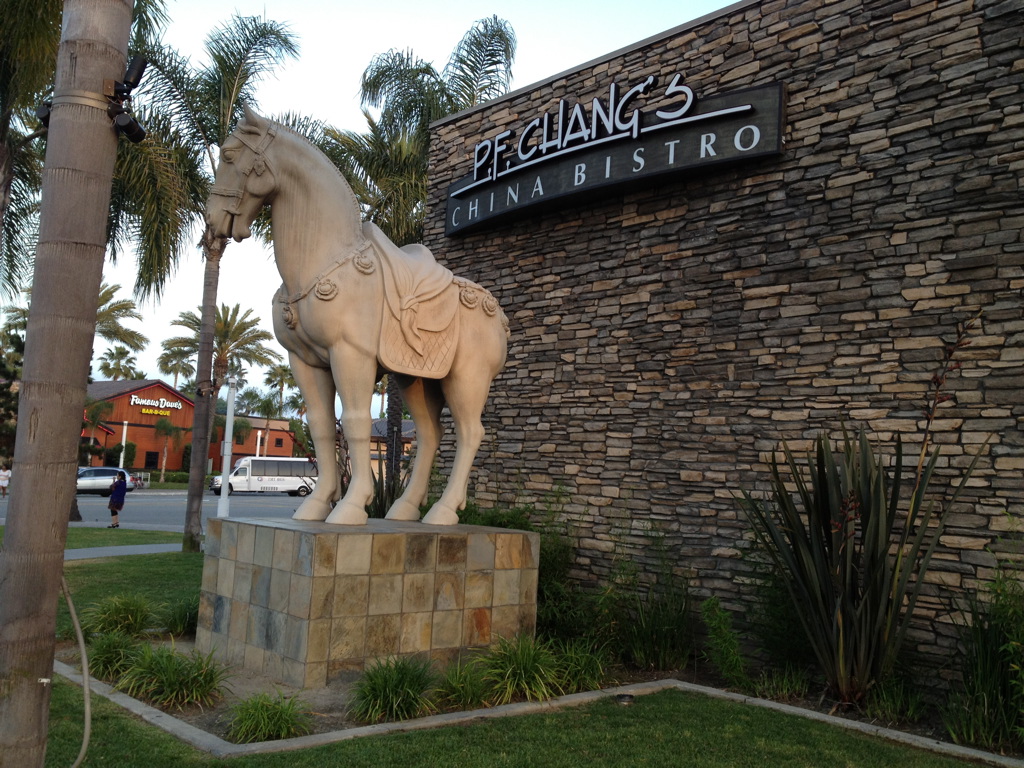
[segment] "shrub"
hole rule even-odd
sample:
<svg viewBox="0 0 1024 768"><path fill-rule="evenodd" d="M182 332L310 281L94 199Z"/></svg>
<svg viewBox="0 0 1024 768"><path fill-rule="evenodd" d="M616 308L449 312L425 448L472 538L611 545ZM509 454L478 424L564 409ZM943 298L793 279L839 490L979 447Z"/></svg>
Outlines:
<svg viewBox="0 0 1024 768"><path fill-rule="evenodd" d="M562 671L557 656L549 642L524 635L519 635L511 639L501 637L485 658L486 667L485 678L492 687L495 703L506 704L516 699L523 698L529 701L543 701L562 694L563 690L561 685Z"/></svg>
<svg viewBox="0 0 1024 768"><path fill-rule="evenodd" d="M530 518L531 508L522 506L509 508L501 508L481 509L473 504L467 504L467 508L460 513L460 523L509 529L532 531L537 530Z"/></svg>
<svg viewBox="0 0 1024 768"><path fill-rule="evenodd" d="M191 597L181 599L167 607L164 618L164 623L169 634L176 636L195 635L198 623L199 603L199 596L197 594Z"/></svg>
<svg viewBox="0 0 1024 768"><path fill-rule="evenodd" d="M841 453L837 456L825 435L816 439L815 452L802 469L785 443L783 449L789 478L785 478L778 462L773 459L771 470L772 497L761 501L744 492L742 505L757 538L787 586L790 599L818 665L835 694L844 702L861 702L872 685L891 674L911 620L929 563L949 510L975 466L972 462L942 513L936 515L924 500L938 457L937 451L925 462L927 446L925 442L904 513L899 512L903 479L902 442L898 439L890 473L862 431L855 441L844 429ZM787 481L796 485L795 497L787 487Z"/></svg>
<svg viewBox="0 0 1024 768"><path fill-rule="evenodd" d="M93 635L90 639L88 658L90 674L99 679L114 682L130 667L141 646L139 641L122 633L115 632Z"/></svg>
<svg viewBox="0 0 1024 768"><path fill-rule="evenodd" d="M83 611L82 620L83 630L87 633L97 633L101 634L118 633L134 637L142 637L155 625L154 612L150 603L143 597L136 595L119 595L105 598L98 603L91 605Z"/></svg>
<svg viewBox="0 0 1024 768"><path fill-rule="evenodd" d="M669 670L683 667L688 663L692 649L692 631L689 590L686 582L674 582L660 591L651 590L644 596L634 593L621 599L620 605L612 609L617 614L614 628L615 642L620 651L622 661L639 669Z"/></svg>
<svg viewBox="0 0 1024 768"><path fill-rule="evenodd" d="M730 615L722 607L717 597L712 597L701 604L701 614L708 632L705 655L722 676L728 685L744 690L749 690L753 687L746 670L746 666L740 648L739 637L733 629Z"/></svg>
<svg viewBox="0 0 1024 768"><path fill-rule="evenodd" d="M285 696L279 691L275 697L265 693L257 694L232 706L228 735L229 740L236 743L250 743L292 738L308 734L312 729L312 719L308 711L308 705L298 698Z"/></svg>
<svg viewBox="0 0 1024 768"><path fill-rule="evenodd" d="M187 656L168 647L143 645L138 654L133 657L131 665L120 678L116 686L120 690L135 698L144 699L161 708L168 709L182 709L189 705L208 706L222 697L222 688L227 677L227 670L212 659L212 653L205 656L194 651Z"/></svg>
<svg viewBox="0 0 1024 768"><path fill-rule="evenodd" d="M487 704L490 693L490 687L485 677L485 666L481 658L477 658L466 661L458 661L448 666L443 675L436 692L438 702L441 707L457 710L463 710L479 708Z"/></svg>
<svg viewBox="0 0 1024 768"><path fill-rule="evenodd" d="M387 473L383 453L378 457L377 470L373 479L373 495L366 508L367 514L372 518L384 518L392 505L404 492L408 479L405 473Z"/></svg>
<svg viewBox="0 0 1024 768"><path fill-rule="evenodd" d="M436 678L428 660L408 657L401 657L375 661L356 683L353 689L353 701L349 711L355 718L367 722L398 721L421 716L432 711L431 695L435 686Z"/></svg>
<svg viewBox="0 0 1024 768"><path fill-rule="evenodd" d="M794 642L794 628L800 628L800 618L793 605L784 578L770 563L764 553L755 551L750 559L755 572L754 593L754 604L749 615L751 633L760 647L766 654L771 665L782 669L791 668L800 668L806 665L807 657L806 643Z"/></svg>
<svg viewBox="0 0 1024 768"><path fill-rule="evenodd" d="M569 572L576 555L571 541L567 536L546 532L541 534L538 576L537 607L537 632L540 637L569 641L578 638L585 638L597 641L608 639L608 631L601 626L599 602L596 596L585 591L569 579Z"/></svg>
<svg viewBox="0 0 1024 768"><path fill-rule="evenodd" d="M947 731L955 742L993 749L1006 745L1018 745L1024 741L1024 678L1021 639L1024 634L1024 587L1001 572L989 589L991 598L986 602L973 595L968 599L966 623L961 627L961 640L964 650L961 660L962 683L950 695L942 714Z"/></svg>
<svg viewBox="0 0 1024 768"><path fill-rule="evenodd" d="M886 725L898 725L904 723L915 723L920 721L925 711L925 703L922 693L913 686L910 681L900 676L895 675L879 683L868 692L865 703L865 712L869 717Z"/></svg>

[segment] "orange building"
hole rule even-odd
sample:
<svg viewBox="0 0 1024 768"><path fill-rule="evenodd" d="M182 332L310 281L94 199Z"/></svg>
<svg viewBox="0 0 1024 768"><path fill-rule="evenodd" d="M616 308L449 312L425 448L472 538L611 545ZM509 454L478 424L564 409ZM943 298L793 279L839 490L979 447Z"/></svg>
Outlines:
<svg viewBox="0 0 1024 768"><path fill-rule="evenodd" d="M152 472L160 468L166 438L156 434L155 425L160 418L168 418L174 426L182 429L181 438L169 440L166 470L171 471L186 471L190 468L184 460L186 446L190 444L194 407L193 400L160 380L121 380L94 382L88 385L88 398L92 401L100 400L112 402L113 408L94 432L89 426L83 430L83 441L109 449L123 442L136 444L136 453L132 468ZM236 419L245 418L252 424L253 430L240 442L236 439L233 448L233 459L256 455L285 456L292 456L293 439L287 420L248 416L236 415ZM222 430L217 429L218 434L210 445L208 472L220 472ZM98 466L103 463L102 456L94 456L91 463Z"/></svg>

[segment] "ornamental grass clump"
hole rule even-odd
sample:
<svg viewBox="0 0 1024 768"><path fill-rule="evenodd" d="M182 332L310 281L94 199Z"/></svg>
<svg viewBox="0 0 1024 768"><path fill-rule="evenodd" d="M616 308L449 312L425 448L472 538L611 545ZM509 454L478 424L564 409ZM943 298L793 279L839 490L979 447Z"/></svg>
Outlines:
<svg viewBox="0 0 1024 768"><path fill-rule="evenodd" d="M277 692L276 697L266 693L259 693L240 702L231 708L232 714L228 732L228 739L235 743L252 743L292 738L305 735L311 732L313 723L308 704L300 699Z"/></svg>
<svg viewBox="0 0 1024 768"><path fill-rule="evenodd" d="M373 662L365 671L354 687L350 712L356 719L371 723L406 720L431 713L434 709L432 698L437 680L428 660L409 657L393 657Z"/></svg>
<svg viewBox="0 0 1024 768"><path fill-rule="evenodd" d="M102 634L117 633L133 637L142 637L155 626L154 610L150 602L141 596L127 594L107 597L92 605L83 611L82 621L83 629L87 634Z"/></svg>
<svg viewBox="0 0 1024 768"><path fill-rule="evenodd" d="M448 666L441 677L436 693L438 703L440 707L453 710L464 710L480 708L488 704L491 689L485 677L485 666L482 658L474 658L467 660L460 660Z"/></svg>
<svg viewBox="0 0 1024 768"><path fill-rule="evenodd" d="M143 645L133 658L130 666L121 676L115 687L133 697L145 700L162 709L183 709L189 706L210 706L222 697L222 690L228 674L227 669L214 661L211 654L204 655L194 651L190 654L182 654L169 647Z"/></svg>
<svg viewBox="0 0 1024 768"><path fill-rule="evenodd" d="M142 646L142 642L119 632L95 634L90 639L88 654L89 672L98 679L113 682L117 681L124 672L131 667L134 659L138 654Z"/></svg>
<svg viewBox="0 0 1024 768"><path fill-rule="evenodd" d="M511 639L502 637L487 655L485 677L492 687L493 701L500 706L514 700L543 701L564 694L562 664L551 643L525 635L519 635Z"/></svg>

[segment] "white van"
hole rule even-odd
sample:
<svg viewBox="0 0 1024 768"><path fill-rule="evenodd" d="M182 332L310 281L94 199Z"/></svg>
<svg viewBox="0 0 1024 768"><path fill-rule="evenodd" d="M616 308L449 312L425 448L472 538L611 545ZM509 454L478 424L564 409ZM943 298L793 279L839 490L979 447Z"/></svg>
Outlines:
<svg viewBox="0 0 1024 768"><path fill-rule="evenodd" d="M316 464L308 459L275 457L267 458L243 457L236 462L235 467L228 477L228 493L245 492L285 492L292 496L307 496L316 484L318 474ZM216 475L210 485L214 493L219 496L221 492L220 477Z"/></svg>

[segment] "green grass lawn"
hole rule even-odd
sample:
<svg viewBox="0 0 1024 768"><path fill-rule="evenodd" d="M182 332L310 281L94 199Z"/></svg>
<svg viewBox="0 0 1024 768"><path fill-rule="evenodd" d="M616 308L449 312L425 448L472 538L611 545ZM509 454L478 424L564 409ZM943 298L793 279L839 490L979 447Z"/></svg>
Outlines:
<svg viewBox="0 0 1024 768"><path fill-rule="evenodd" d="M412 733L362 738L303 751L216 760L131 717L103 699L94 700L92 744L85 764L169 768L180 766L243 766L247 768L391 768L500 768L504 766L575 768L646 766L670 768L787 768L822 768L835 765L847 768L951 768L965 763L856 734L824 724L748 706L675 690L640 697L628 708L608 699L588 706L549 713L511 717ZM81 732L81 690L61 680L54 688L46 766L70 765L78 751Z"/></svg>
<svg viewBox="0 0 1024 768"><path fill-rule="evenodd" d="M78 561L67 561L63 569L76 610L80 613L89 606L107 597L125 594L140 595L155 606L170 604L182 599L198 594L201 582L203 559L202 553L171 552L140 556L128 556ZM58 606L57 637L70 638L73 625L62 597ZM168 534L180 541L180 534ZM118 533L130 532L120 528Z"/></svg>

